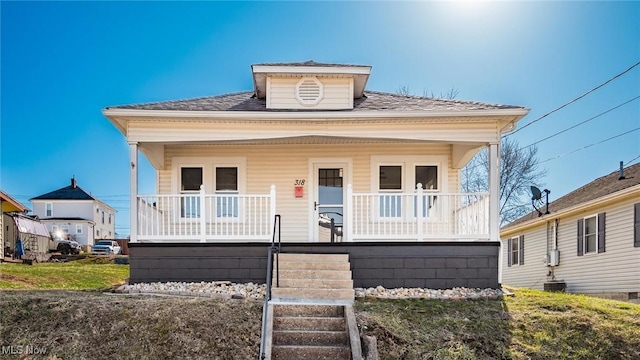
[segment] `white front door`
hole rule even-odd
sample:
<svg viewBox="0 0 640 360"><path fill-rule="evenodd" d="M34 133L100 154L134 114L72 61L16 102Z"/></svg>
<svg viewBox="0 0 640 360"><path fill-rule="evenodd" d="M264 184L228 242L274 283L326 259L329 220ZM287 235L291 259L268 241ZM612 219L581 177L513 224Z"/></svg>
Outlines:
<svg viewBox="0 0 640 360"><path fill-rule="evenodd" d="M341 242L343 237L344 221L344 205L346 202L346 186L347 172L349 167L347 162L314 162L313 171L312 208L312 216L310 229L312 229L310 239L314 242Z"/></svg>

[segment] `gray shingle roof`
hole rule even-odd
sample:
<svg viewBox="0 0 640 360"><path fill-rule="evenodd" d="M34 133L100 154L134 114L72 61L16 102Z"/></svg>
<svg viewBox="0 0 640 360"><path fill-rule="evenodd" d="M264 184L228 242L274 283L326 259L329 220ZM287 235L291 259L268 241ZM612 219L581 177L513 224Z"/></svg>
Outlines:
<svg viewBox="0 0 640 360"><path fill-rule="evenodd" d="M525 109L520 106L502 105L477 102L431 98L396 94L372 91L366 91L365 96L359 99L354 99L354 108L350 110L335 110L348 112L367 111L459 111L482 110L513 109ZM307 112L315 110L278 110L266 108L266 99L255 99L253 92L241 92L216 96L170 101L114 106L107 109L167 110L186 111L257 111L280 112Z"/></svg>
<svg viewBox="0 0 640 360"><path fill-rule="evenodd" d="M306 66L327 67L371 67L368 65L361 65L347 64L325 63L319 63L312 60L301 62L290 62L268 63L261 63L251 65L253 66Z"/></svg>
<svg viewBox="0 0 640 360"><path fill-rule="evenodd" d="M624 169L624 179L619 179L619 171L613 172L605 176L599 178L549 203L549 210L551 214L591 201L640 184L640 163L629 166ZM507 229L516 225L539 218L537 212L534 211L518 219L502 228Z"/></svg>
<svg viewBox="0 0 640 360"><path fill-rule="evenodd" d="M64 187L42 195L33 198L30 200L97 200L92 196L81 188L77 186L74 187L71 185Z"/></svg>

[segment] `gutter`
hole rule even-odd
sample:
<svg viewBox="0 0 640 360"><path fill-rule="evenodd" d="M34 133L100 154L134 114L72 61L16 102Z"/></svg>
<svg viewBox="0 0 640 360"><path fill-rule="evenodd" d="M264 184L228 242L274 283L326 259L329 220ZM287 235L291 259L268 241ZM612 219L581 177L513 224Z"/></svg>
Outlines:
<svg viewBox="0 0 640 360"><path fill-rule="evenodd" d="M633 199L629 195L640 191L640 184L639 184L593 200L566 208L551 214L551 216L543 216L515 226L500 231L500 236L509 236L515 233L519 233L552 219L557 219L562 217L566 217L585 211L589 210L597 206L603 206L616 201L622 200Z"/></svg>
<svg viewBox="0 0 640 360"><path fill-rule="evenodd" d="M229 119L268 120L279 119L286 120L291 119L295 120L318 119L369 119L404 118L461 117L496 116L526 116L530 110L524 108L463 111L380 111L297 111L288 112L264 111L196 111L174 110L146 110L134 109L106 108L101 111L106 116L146 117L195 118Z"/></svg>

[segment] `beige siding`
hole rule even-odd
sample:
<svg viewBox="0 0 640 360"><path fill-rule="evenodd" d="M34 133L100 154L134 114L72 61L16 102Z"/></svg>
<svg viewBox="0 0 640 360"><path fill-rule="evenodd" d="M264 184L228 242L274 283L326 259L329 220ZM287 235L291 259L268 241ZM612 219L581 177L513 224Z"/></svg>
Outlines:
<svg viewBox="0 0 640 360"><path fill-rule="evenodd" d="M571 292L591 293L606 292L640 292L640 248L633 248L633 201L629 201L594 212L586 213L566 219L561 220L559 226L559 234L560 264L556 269L556 278L565 280L567 284L567 290ZM605 231L606 249L604 253L577 256L577 221L579 217L590 216L601 212L606 212L606 227Z"/></svg>
<svg viewBox="0 0 640 360"><path fill-rule="evenodd" d="M128 140L139 142L186 142L267 140L309 136L314 136L369 139L403 139L409 141L466 142L477 144L494 142L500 135L494 122L471 122L461 118L450 118L443 122L435 122L423 120L398 120L392 123L384 119L364 123L345 120L317 121L241 121L235 122L215 121L204 119L194 119L189 122L172 122L167 120L130 122L128 130Z"/></svg>
<svg viewBox="0 0 640 360"><path fill-rule="evenodd" d="M311 194L309 160L321 158L349 158L352 163L352 182L355 192L370 192L370 160L372 155L450 155L451 147L447 145L421 144L412 143L399 145L389 144L327 144L281 145L225 146L220 145L182 146L167 146L165 169L158 172L159 193L173 193L172 181L176 181L174 177L172 159L176 157L246 157L246 192L250 194L267 194L272 184L276 185L277 197L277 212L282 215L283 229L283 241L308 241L309 212L312 206L310 198ZM449 160L448 179L448 191L458 191L458 171L451 169ZM294 183L295 179L305 179L304 198L294 197ZM345 186L349 182L345 178Z"/></svg>
<svg viewBox="0 0 640 360"><path fill-rule="evenodd" d="M275 109L353 109L353 80L349 78L318 78L323 87L323 97L315 106L306 106L299 103L295 95L295 87L300 78L269 78L267 85L267 107Z"/></svg>
<svg viewBox="0 0 640 360"><path fill-rule="evenodd" d="M640 248L633 247L633 203L640 201L636 198L600 209L560 219L558 223L558 249L560 253L560 263L554 270L556 279L566 281L568 292L588 293L640 292ZM533 230L525 232L525 265L507 267L507 248L503 238L503 283L508 285L541 289L546 279L547 268L542 261L546 253L546 230L544 226L538 226ZM606 226L605 231L606 249L604 253L577 255L577 219L599 214L598 213L606 212Z"/></svg>
<svg viewBox="0 0 640 360"><path fill-rule="evenodd" d="M518 235L524 235L524 264L508 266L508 247L507 243L508 239L502 239L502 284L518 287L524 287L538 289L542 289L546 278L547 269L546 266L546 244L547 240L545 227L540 227L538 230L530 231Z"/></svg>

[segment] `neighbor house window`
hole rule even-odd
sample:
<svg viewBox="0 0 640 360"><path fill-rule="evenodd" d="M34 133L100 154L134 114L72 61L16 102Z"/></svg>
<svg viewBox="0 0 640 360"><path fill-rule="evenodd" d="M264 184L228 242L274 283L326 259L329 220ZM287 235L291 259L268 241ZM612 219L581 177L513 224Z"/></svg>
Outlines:
<svg viewBox="0 0 640 360"><path fill-rule="evenodd" d="M584 219L584 245L585 253L593 253L597 252L597 216L592 217Z"/></svg>
<svg viewBox="0 0 640 360"><path fill-rule="evenodd" d="M581 256L585 254L592 254L605 252L605 222L606 220L605 213L599 213L599 214L586 217L578 220L577 224L578 242L577 249L578 247L578 256Z"/></svg>
<svg viewBox="0 0 640 360"><path fill-rule="evenodd" d="M70 233L69 232L69 225L65 224L61 225L61 230L66 234Z"/></svg>
<svg viewBox="0 0 640 360"><path fill-rule="evenodd" d="M45 215L46 217L50 217L53 216L53 204L51 203L45 203Z"/></svg>
<svg viewBox="0 0 640 360"><path fill-rule="evenodd" d="M234 195L238 194L238 167L215 167L215 190L217 195L216 208L216 217L238 217L239 210L238 197Z"/></svg>
<svg viewBox="0 0 640 360"><path fill-rule="evenodd" d="M83 229L81 224L77 224L76 227L76 234L81 234L83 233Z"/></svg>
<svg viewBox="0 0 640 360"><path fill-rule="evenodd" d="M102 224L106 223L105 222L105 213L106 212L102 211L101 218Z"/></svg>
<svg viewBox="0 0 640 360"><path fill-rule="evenodd" d="M522 234L521 236L515 237L508 239L507 248L508 266L517 265L524 265L524 237Z"/></svg>
<svg viewBox="0 0 640 360"><path fill-rule="evenodd" d="M198 193L203 182L203 167L182 167L180 170L180 190L182 195L181 202L181 217L186 218L200 218L200 200Z"/></svg>
<svg viewBox="0 0 640 360"><path fill-rule="evenodd" d="M108 218L108 223L111 224L112 220L112 215L113 214L109 213Z"/></svg>

